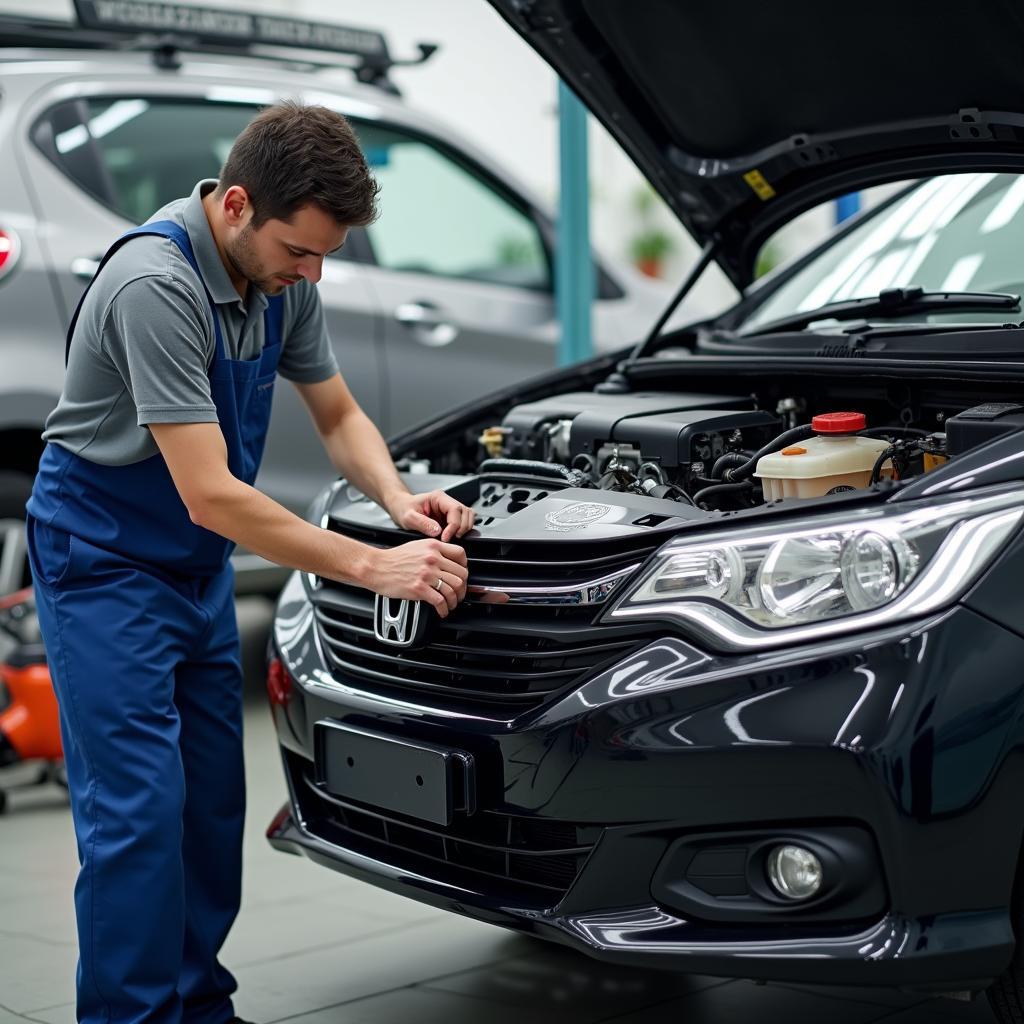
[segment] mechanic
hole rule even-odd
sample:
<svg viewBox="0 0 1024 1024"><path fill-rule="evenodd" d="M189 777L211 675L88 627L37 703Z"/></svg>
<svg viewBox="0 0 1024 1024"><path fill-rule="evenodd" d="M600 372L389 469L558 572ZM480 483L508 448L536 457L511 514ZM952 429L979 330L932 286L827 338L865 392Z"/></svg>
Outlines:
<svg viewBox="0 0 1024 1024"><path fill-rule="evenodd" d="M258 113L232 147L218 181L207 180L113 244L79 306L68 334L68 368L63 393L44 430L46 445L28 507L28 538L41 626L58 700L80 868L75 893L79 945L78 1020L222 1024L233 1019L234 979L217 957L239 907L244 793L242 750L242 677L229 556L236 543L284 566L369 588L378 594L430 602L443 617L466 596L466 554L451 541L472 529L474 512L440 492L412 495L402 483L380 434L357 404L337 370L316 288L326 256L342 247L349 228L375 219L378 189L347 120L326 108L283 103ZM307 406L327 452L340 473L385 509L397 525L428 535L386 551L372 548L305 522L254 488L278 373L294 383Z"/></svg>

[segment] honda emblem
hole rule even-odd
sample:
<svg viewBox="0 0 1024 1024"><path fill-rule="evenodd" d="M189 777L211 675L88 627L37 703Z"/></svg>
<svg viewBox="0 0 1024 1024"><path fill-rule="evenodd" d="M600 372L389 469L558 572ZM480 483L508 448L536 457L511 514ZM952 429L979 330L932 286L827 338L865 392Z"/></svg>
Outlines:
<svg viewBox="0 0 1024 1024"><path fill-rule="evenodd" d="M421 602L411 600L386 597L378 594L375 598L374 609L374 632L377 639L386 644L401 647L410 647L420 639Z"/></svg>

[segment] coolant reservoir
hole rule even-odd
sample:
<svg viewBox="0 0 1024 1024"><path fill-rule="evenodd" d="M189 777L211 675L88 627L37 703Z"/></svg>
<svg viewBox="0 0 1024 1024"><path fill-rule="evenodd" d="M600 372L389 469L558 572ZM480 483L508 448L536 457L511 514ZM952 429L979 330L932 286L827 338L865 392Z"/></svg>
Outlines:
<svg viewBox="0 0 1024 1024"><path fill-rule="evenodd" d="M856 432L866 428L866 417L860 412L837 412L814 416L811 425L815 436L763 457L757 463L755 476L761 480L765 501L785 498L812 498L867 487L877 458L890 444L886 440L860 436ZM889 470L892 464L887 462L884 468Z"/></svg>

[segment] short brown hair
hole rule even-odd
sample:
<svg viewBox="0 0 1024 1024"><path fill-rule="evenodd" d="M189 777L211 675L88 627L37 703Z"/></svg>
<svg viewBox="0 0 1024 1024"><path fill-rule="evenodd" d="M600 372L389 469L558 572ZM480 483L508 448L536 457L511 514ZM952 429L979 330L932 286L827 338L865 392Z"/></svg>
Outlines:
<svg viewBox="0 0 1024 1024"><path fill-rule="evenodd" d="M290 220L295 211L308 204L315 204L342 226L365 226L377 217L376 200L380 188L370 172L350 122L342 115L325 107L285 101L261 110L238 136L222 169L218 189L221 194L234 184L245 188L253 205L253 226L257 228L270 219Z"/></svg>

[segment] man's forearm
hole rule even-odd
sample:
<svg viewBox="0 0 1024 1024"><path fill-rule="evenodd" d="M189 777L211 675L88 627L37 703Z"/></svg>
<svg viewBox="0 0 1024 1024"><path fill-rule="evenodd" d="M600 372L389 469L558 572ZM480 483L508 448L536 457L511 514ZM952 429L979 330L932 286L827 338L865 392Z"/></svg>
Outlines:
<svg viewBox="0 0 1024 1024"><path fill-rule="evenodd" d="M305 521L254 488L232 477L202 500L202 506L189 511L198 524L277 564L364 586L370 574L373 549L352 539L322 529Z"/></svg>
<svg viewBox="0 0 1024 1024"><path fill-rule="evenodd" d="M378 429L362 410L355 409L342 418L330 433L323 438L324 445L333 463L341 474L372 500L389 512L392 499L396 496L410 493L396 470L388 448Z"/></svg>

